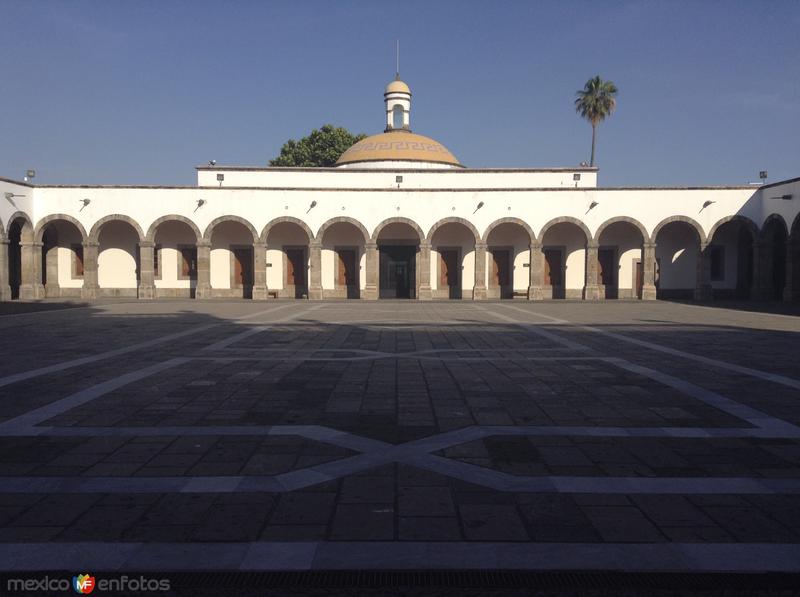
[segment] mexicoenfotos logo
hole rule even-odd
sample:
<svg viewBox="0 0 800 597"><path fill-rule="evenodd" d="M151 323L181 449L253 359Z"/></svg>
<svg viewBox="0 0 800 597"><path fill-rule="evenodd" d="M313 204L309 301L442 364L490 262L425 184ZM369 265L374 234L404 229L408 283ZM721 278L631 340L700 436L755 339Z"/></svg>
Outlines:
<svg viewBox="0 0 800 597"><path fill-rule="evenodd" d="M85 574L80 574L73 577L73 587L76 593L83 594L89 594L94 590L96 585L95 578L87 573Z"/></svg>

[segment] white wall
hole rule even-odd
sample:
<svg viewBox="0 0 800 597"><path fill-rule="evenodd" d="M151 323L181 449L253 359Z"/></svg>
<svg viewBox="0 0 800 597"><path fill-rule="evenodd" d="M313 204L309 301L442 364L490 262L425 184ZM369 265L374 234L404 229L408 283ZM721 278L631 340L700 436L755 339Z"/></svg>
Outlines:
<svg viewBox="0 0 800 597"><path fill-rule="evenodd" d="M190 288L193 283L190 279L179 279L179 268L183 265L177 245L195 245L197 241L195 233L186 224L177 221L163 222L157 229L155 237L155 244L161 246L160 259L160 276L155 279L155 288Z"/></svg>
<svg viewBox="0 0 800 597"><path fill-rule="evenodd" d="M642 256L641 248L643 241L642 237L638 230L630 224L625 222L615 222L604 229L599 239L599 246L613 246L617 247L618 264L617 262L618 288L623 289L633 289L634 260L640 260Z"/></svg>
<svg viewBox="0 0 800 597"><path fill-rule="evenodd" d="M689 225L681 222L676 222L665 225L661 230L657 238L656 255L660 262L660 272L659 289L695 289L697 273L697 263L699 248L699 242L696 234Z"/></svg>
<svg viewBox="0 0 800 597"><path fill-rule="evenodd" d="M359 288L363 289L366 284L366 256L364 250L364 241L363 234L355 227L347 223L336 223L327 229L322 240L322 289L334 289L336 277L336 256L335 247L340 246L355 247L358 252L359 276Z"/></svg>
<svg viewBox="0 0 800 597"><path fill-rule="evenodd" d="M250 231L243 225L237 222L223 222L216 226L212 237L210 259L210 269L211 287L215 289L230 289L232 251L230 249L230 245L252 245L253 237Z"/></svg>
<svg viewBox="0 0 800 597"><path fill-rule="evenodd" d="M458 248L460 252L461 282L462 293L465 298L471 297L471 292L474 286L475 278L475 254L474 250L475 240L474 234L464 225L457 223L447 223L436 230L431 241L431 258L430 262L431 270L431 286L432 290L440 289L439 279L440 259L439 247L448 248Z"/></svg>
<svg viewBox="0 0 800 597"><path fill-rule="evenodd" d="M514 290L527 290L530 280L530 270L525 265L530 263L530 239L528 234L520 225L509 223L499 225L493 229L487 240L487 264L486 268L487 282L491 273L491 261L490 250L492 246L513 248L513 263L512 282Z"/></svg>
<svg viewBox="0 0 800 597"><path fill-rule="evenodd" d="M137 248L139 240L136 231L127 223L119 221L112 221L103 225L99 234L98 275L98 283L100 288L137 288L136 262Z"/></svg>

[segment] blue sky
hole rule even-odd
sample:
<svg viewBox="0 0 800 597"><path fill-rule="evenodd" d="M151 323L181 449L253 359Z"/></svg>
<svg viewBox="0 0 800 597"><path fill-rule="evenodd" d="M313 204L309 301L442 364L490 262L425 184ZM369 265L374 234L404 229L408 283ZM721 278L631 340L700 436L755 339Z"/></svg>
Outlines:
<svg viewBox="0 0 800 597"><path fill-rule="evenodd" d="M19 179L27 168L37 168L39 183L194 184L194 166L214 159L225 165L264 165L286 142L330 121L356 132L375 133L383 129L382 87L394 76L394 39L401 39L401 75L413 90L411 129L441 141L466 165L476 167L569 167L589 158L591 128L573 112L574 93L594 74L614 81L620 89L617 112L598 130L598 159L601 186L738 184L756 180L760 169L769 169L770 182L800 174L800 1L695 2L327 1L256 2L92 1L61 2L0 0L0 21L6 24L0 42L0 175Z"/></svg>

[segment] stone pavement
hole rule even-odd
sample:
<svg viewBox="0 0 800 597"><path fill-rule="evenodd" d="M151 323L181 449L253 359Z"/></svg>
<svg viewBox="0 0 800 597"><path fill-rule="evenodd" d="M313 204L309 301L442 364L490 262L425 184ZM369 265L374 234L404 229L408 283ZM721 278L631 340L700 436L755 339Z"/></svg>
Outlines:
<svg viewBox="0 0 800 597"><path fill-rule="evenodd" d="M483 568L549 570L800 571L800 318L670 303L383 302L108 301L79 308L0 316L0 570L90 569L94 570Z"/></svg>

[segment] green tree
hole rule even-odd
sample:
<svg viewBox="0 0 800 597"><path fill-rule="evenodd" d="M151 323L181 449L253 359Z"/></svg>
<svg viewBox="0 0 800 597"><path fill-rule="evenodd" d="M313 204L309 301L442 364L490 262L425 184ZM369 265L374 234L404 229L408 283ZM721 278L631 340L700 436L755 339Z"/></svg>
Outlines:
<svg viewBox="0 0 800 597"><path fill-rule="evenodd" d="M574 102L576 111L584 118L589 121L592 127L592 140L590 165L594 166L595 158L596 129L599 124L614 111L616 104L616 96L618 89L612 81L603 81L599 75L588 80L583 89L576 92L576 98Z"/></svg>
<svg viewBox="0 0 800 597"><path fill-rule="evenodd" d="M307 136L302 138L298 141L291 139L283 145L279 156L269 161L269 166L308 167L326 167L333 166L341 155L350 147L367 136L363 134L354 135L344 128L326 124L319 129L315 129Z"/></svg>

